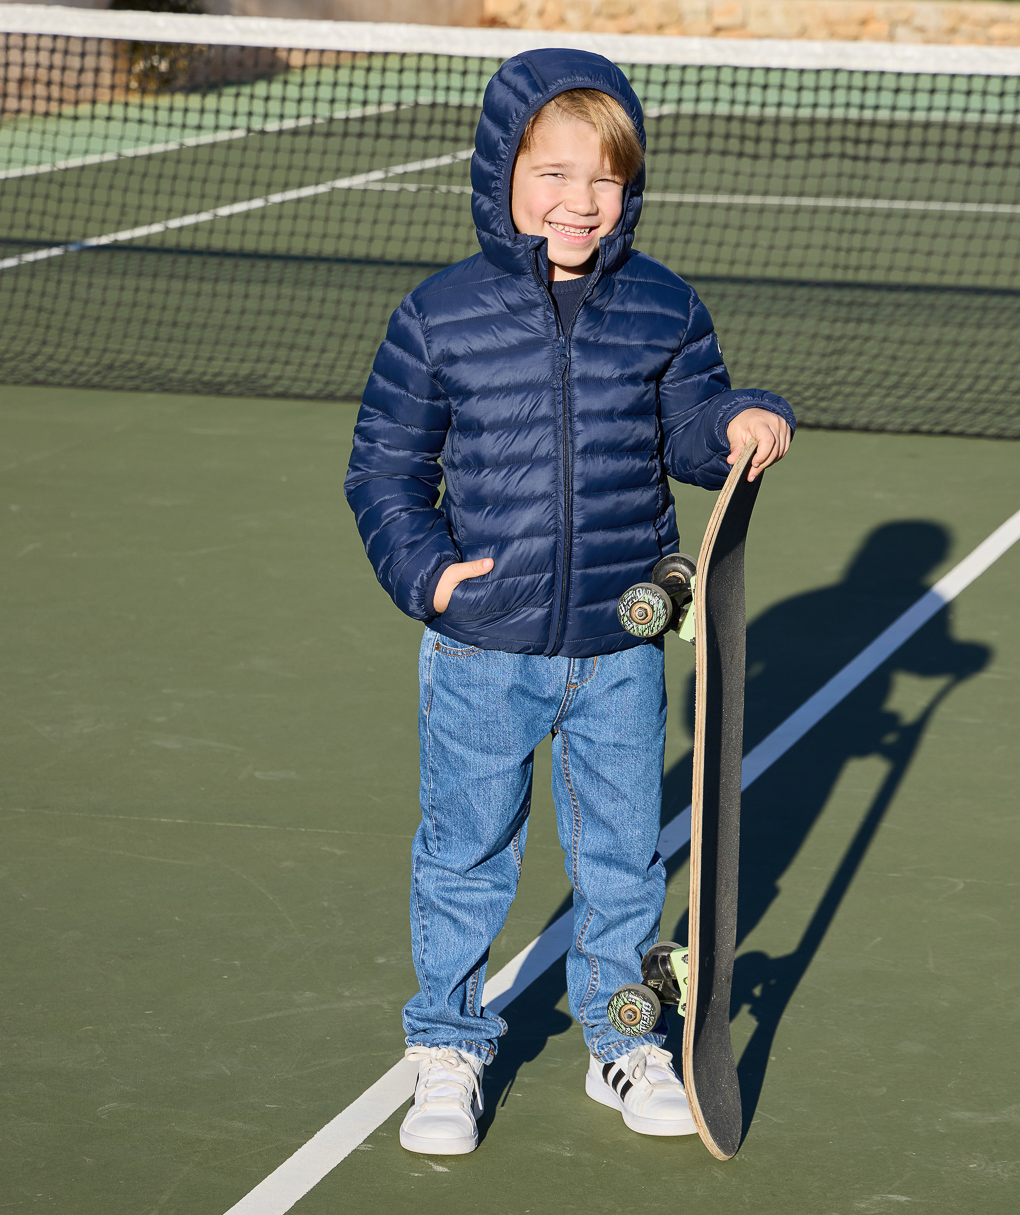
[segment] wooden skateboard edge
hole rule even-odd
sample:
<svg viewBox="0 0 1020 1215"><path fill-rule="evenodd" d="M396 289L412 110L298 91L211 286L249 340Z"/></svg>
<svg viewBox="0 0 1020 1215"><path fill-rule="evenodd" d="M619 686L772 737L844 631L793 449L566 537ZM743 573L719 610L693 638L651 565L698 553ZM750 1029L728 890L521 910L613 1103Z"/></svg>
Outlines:
<svg viewBox="0 0 1020 1215"><path fill-rule="evenodd" d="M692 791L690 860L689 935L689 971L687 1013L685 1017L682 1050L682 1069L686 1095L699 1136L710 1153L722 1162L731 1159L738 1149L727 1151L719 1146L709 1130L701 1108L692 1065L695 1026L699 992L700 910L701 856L703 821L704 773L704 732L705 706L698 673L704 672L707 661L707 623L704 581L700 575L706 569L725 514L737 485L745 475L758 444L753 438L745 445L729 474L711 515L699 553L697 565L699 576L696 582L694 607L695 617L696 679L695 688L695 738Z"/></svg>

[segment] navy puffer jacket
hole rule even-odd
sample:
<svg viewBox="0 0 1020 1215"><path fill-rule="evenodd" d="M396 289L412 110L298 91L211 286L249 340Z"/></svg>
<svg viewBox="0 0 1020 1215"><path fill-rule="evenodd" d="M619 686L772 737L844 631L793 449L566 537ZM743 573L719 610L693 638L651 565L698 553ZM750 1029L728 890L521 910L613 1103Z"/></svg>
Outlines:
<svg viewBox="0 0 1020 1215"><path fill-rule="evenodd" d="M511 652L582 657L617 651L642 643L619 626L615 605L622 590L647 577L658 558L678 547L677 524L666 475L714 489L726 479L727 425L743 408L764 407L794 421L787 402L761 390L732 391L708 312L691 287L663 265L630 249L641 206L643 173L625 190L623 215L615 231L601 241L596 268L567 332L561 331L549 292L545 238L516 234L511 220L510 191L515 154L526 122L548 99L570 88L597 88L620 101L644 138L640 105L623 73L601 56L573 50L538 50L508 59L487 86L472 163L473 211L482 252L429 278L407 296L393 315L364 395L345 489L378 579L402 610L456 641ZM459 583L445 613L435 617L431 597L448 563L493 557L491 573Z"/></svg>

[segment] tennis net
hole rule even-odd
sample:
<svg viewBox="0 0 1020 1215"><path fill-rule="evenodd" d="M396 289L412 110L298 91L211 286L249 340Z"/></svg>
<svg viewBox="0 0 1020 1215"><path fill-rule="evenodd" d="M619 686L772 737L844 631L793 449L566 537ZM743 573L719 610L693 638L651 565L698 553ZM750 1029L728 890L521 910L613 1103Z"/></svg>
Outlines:
<svg viewBox="0 0 1020 1215"><path fill-rule="evenodd" d="M713 313L735 385L765 386L790 398L805 425L1020 438L1020 51L983 48L661 38L190 16L0 4L0 382L339 400L358 398L391 309L423 277L478 250L470 214L469 157L484 84L502 59L530 46L573 45L603 52L624 66L646 108L649 182L635 246L669 264L696 287Z"/></svg>

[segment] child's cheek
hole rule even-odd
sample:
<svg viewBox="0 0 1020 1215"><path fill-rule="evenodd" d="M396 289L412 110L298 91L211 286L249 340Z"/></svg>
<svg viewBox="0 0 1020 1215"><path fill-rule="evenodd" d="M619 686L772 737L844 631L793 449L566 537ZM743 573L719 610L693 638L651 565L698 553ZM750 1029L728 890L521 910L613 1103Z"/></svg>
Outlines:
<svg viewBox="0 0 1020 1215"><path fill-rule="evenodd" d="M558 204L560 200L560 192L555 185L543 180L536 187L533 197L533 209L540 223Z"/></svg>
<svg viewBox="0 0 1020 1215"><path fill-rule="evenodd" d="M612 231L618 224L623 212L623 194L622 189L614 192L612 196L603 203L602 207L607 231Z"/></svg>

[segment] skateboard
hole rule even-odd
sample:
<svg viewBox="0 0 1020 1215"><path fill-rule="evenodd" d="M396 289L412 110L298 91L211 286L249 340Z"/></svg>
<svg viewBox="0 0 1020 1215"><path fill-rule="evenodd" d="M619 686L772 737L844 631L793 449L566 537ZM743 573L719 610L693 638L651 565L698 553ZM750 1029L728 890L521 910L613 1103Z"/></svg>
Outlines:
<svg viewBox="0 0 1020 1215"><path fill-rule="evenodd" d="M657 636L673 627L683 637L692 623L696 658L696 696L690 861L689 946L667 941L655 944L642 959L642 983L621 987L609 1000L609 1019L620 1032L637 1037L654 1027L663 1005L675 1005L684 1016L682 1067L685 1090L702 1141L718 1160L730 1159L740 1147L742 1128L740 1092L730 1035L730 1002L736 935L745 655L744 547L747 529L762 477L750 483L745 478L757 444L751 441L743 449L717 499L694 570L688 557L665 558L653 570L652 581L632 587L621 596L618 611L623 626L638 636Z"/></svg>

